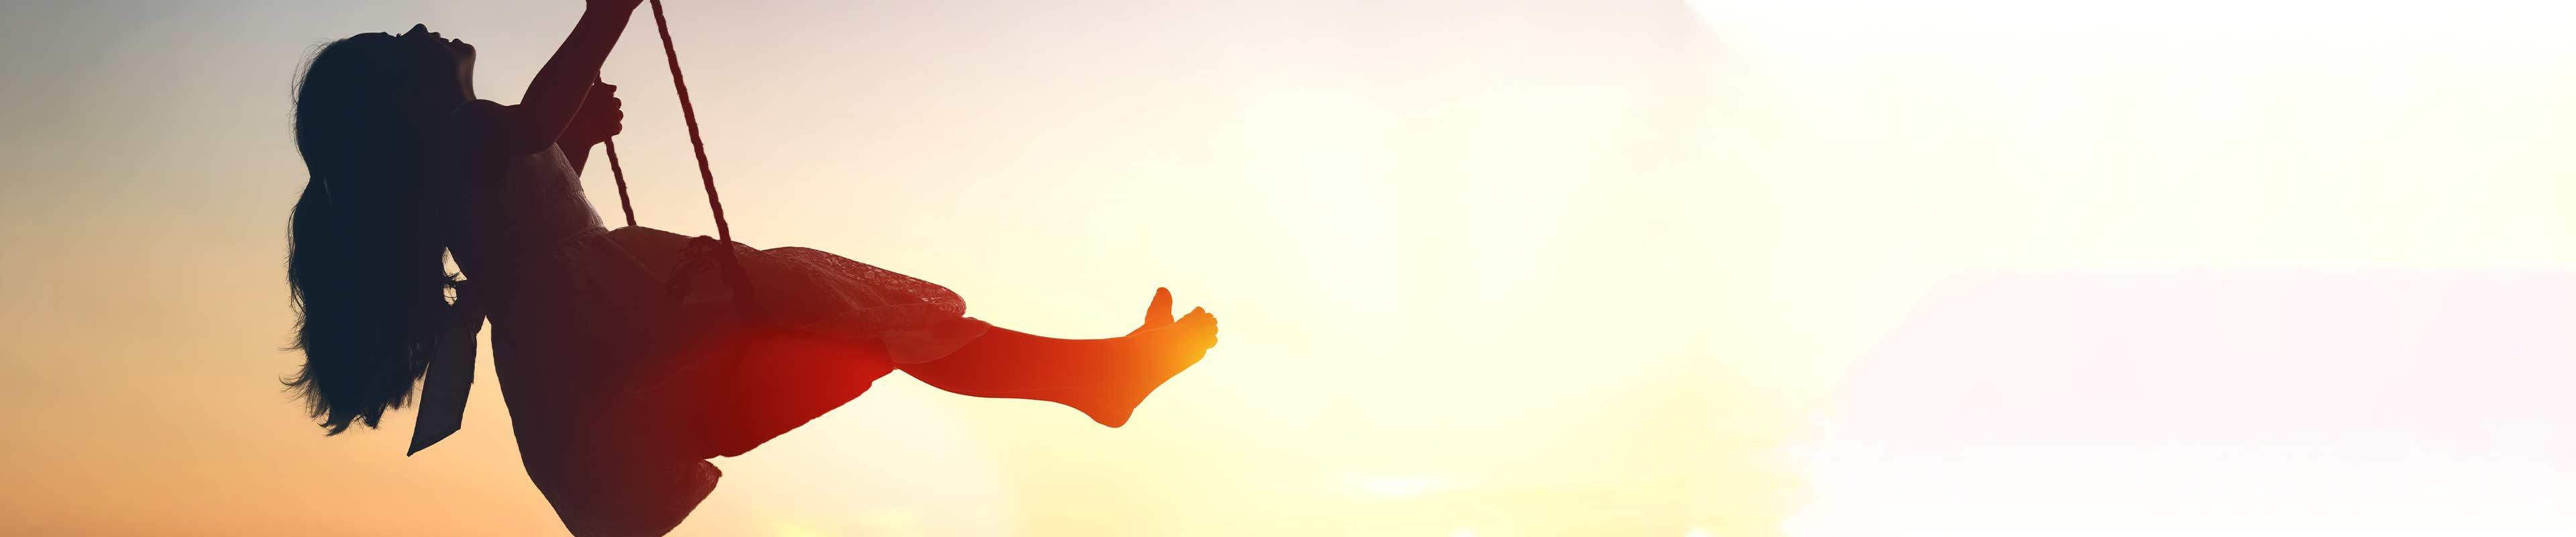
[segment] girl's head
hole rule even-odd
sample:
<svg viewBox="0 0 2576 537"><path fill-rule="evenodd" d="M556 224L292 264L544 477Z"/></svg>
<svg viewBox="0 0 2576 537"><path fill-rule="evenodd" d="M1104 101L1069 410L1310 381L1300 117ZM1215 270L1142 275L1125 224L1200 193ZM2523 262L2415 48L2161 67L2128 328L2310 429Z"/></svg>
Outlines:
<svg viewBox="0 0 2576 537"><path fill-rule="evenodd" d="M297 108L300 132L309 112L338 113L357 106L382 107L408 115L407 120L429 120L474 97L471 89L477 50L461 40L448 39L420 24L401 34L375 33L360 34L324 45L307 66L300 83Z"/></svg>
<svg viewBox="0 0 2576 537"><path fill-rule="evenodd" d="M402 35L362 34L325 45L309 62L296 86L293 129L310 178L291 215L288 268L291 299L299 315L295 347L307 356L301 372L286 380L333 435L356 422L375 427L386 410L404 405L427 364L425 357L448 313L445 291L455 280L444 269L444 240L426 218L434 204L427 182L429 132L446 112L471 99L472 48L417 26Z"/></svg>

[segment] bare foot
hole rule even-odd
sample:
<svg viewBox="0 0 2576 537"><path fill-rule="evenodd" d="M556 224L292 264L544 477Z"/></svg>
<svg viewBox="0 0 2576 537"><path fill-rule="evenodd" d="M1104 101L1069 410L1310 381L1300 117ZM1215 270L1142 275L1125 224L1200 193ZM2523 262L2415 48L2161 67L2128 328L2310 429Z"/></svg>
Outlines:
<svg viewBox="0 0 2576 537"><path fill-rule="evenodd" d="M1168 320L1170 297L1168 291L1158 291L1153 307L1149 308L1147 326L1120 340L1133 346L1125 355L1129 357L1122 366L1135 368L1128 378L1134 379L1133 384L1109 391L1114 394L1100 404L1076 405L1097 422L1110 427L1120 427L1129 419L1135 407L1163 383L1198 362L1217 342L1218 322L1214 316L1199 308L1176 320ZM1155 310L1161 313L1163 322L1155 324Z"/></svg>

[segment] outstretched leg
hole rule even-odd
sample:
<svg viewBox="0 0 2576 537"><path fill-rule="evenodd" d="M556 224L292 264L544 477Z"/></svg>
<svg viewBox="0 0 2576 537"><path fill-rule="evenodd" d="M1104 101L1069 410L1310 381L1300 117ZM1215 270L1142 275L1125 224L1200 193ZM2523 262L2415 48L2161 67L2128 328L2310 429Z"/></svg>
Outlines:
<svg viewBox="0 0 2576 537"><path fill-rule="evenodd" d="M970 396L1043 400L1069 405L1107 427L1122 427L1138 404L1161 384L1197 362L1216 343L1217 319L1200 309L1175 321L1170 317L1168 292L1159 292L1142 328L1122 338L1075 340L1042 337L996 327L949 356L924 363L899 365L901 369L919 380L947 391Z"/></svg>

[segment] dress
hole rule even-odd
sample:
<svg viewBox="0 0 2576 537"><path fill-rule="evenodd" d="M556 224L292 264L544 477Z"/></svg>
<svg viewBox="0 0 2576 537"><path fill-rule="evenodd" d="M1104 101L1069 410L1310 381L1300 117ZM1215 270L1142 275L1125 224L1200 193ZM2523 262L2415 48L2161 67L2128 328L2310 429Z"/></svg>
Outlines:
<svg viewBox="0 0 2576 537"><path fill-rule="evenodd" d="M809 248L735 249L763 315L757 319L737 318L731 292L714 270L679 271L690 237L643 227L604 229L563 152L550 148L526 155L463 152L433 185L464 209L449 247L491 323L492 358L527 473L575 535L662 535L678 524L713 488L721 473L705 458L738 455L847 401L900 364L938 360L983 334L990 325L964 316L964 300L941 286ZM671 292L673 278L687 279L685 294Z"/></svg>

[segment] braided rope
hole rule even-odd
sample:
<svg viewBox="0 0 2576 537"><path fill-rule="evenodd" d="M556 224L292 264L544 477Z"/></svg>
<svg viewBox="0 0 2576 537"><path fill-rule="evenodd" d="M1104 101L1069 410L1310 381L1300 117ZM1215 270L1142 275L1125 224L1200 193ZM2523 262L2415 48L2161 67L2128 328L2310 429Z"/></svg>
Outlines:
<svg viewBox="0 0 2576 537"><path fill-rule="evenodd" d="M736 309L747 318L757 318L760 314L751 298L752 286L734 254L734 243L711 167L702 133L679 60L662 0L649 0L653 16L676 92L717 233L714 244L702 244L705 240L692 241L687 258L712 257L726 284L733 290ZM629 226L637 225L623 172L612 141L607 144L607 154L618 186L621 206ZM686 268L696 264L684 258L682 272L674 274L674 289L685 293Z"/></svg>
<svg viewBox="0 0 2576 537"><path fill-rule="evenodd" d="M650 0L654 21L660 37L701 176L704 188L718 233L717 239L728 243L732 242L729 227L710 165L701 131L665 14L665 9L661 0Z"/></svg>
<svg viewBox="0 0 2576 537"><path fill-rule="evenodd" d="M626 227L634 227L638 225L629 194L627 184L613 139L606 139L603 143L608 161L614 178L618 193L620 205L625 218Z"/></svg>

